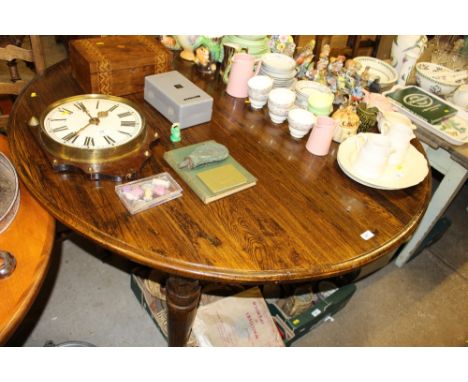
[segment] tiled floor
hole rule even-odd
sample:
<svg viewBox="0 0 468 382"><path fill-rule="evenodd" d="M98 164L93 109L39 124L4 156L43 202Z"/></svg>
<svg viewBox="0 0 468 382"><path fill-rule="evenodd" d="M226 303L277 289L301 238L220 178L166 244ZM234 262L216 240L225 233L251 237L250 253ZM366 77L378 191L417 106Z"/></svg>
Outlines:
<svg viewBox="0 0 468 382"><path fill-rule="evenodd" d="M440 240L402 268L398 268L392 263L357 283L357 291L346 307L335 315L333 322L322 323L293 345L298 346L466 346L468 342L468 239L467 220L468 188L465 184L446 214L453 224ZM130 289L130 271L134 265L123 258L105 255L93 244L76 236L55 247L52 265L43 288L31 311L8 345L41 346L49 339L57 343L72 340L86 341L102 346L166 346L166 343L151 320L140 306ZM49 63L56 61L64 55L63 47L55 45L53 38L47 36L44 40L46 48L46 57Z"/></svg>

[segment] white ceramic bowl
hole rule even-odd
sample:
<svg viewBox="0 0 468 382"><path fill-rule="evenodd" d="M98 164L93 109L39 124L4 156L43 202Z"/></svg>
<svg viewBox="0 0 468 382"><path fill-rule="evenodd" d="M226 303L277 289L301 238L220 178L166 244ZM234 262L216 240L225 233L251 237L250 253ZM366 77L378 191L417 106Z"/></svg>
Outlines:
<svg viewBox="0 0 468 382"><path fill-rule="evenodd" d="M269 105L285 108L290 108L294 103L296 97L296 93L290 89L282 88L275 88L269 93L269 97L268 99Z"/></svg>
<svg viewBox="0 0 468 382"><path fill-rule="evenodd" d="M444 72L448 74L452 72L450 69L438 64L427 62L421 62L416 65L416 81L419 86L425 90L437 95L442 95L442 96L450 94L456 90L463 82L462 80L458 81L453 81L449 79L443 79Z"/></svg>
<svg viewBox="0 0 468 382"><path fill-rule="evenodd" d="M262 92L268 92L272 89L273 85L273 80L268 76L260 75L256 75L258 76L254 76L248 80L248 85L249 89L250 89Z"/></svg>
<svg viewBox="0 0 468 382"><path fill-rule="evenodd" d="M366 66L369 66L369 72L370 80L373 81L377 77L379 77L382 90L388 89L392 87L397 81L398 75L395 69L389 64L379 59L372 57L360 56L353 59L360 63L361 67L358 73L361 73L365 70Z"/></svg>
<svg viewBox="0 0 468 382"><path fill-rule="evenodd" d="M288 121L290 134L295 138L301 138L307 134L311 129L317 118L310 112L299 108L295 108L288 112Z"/></svg>
<svg viewBox="0 0 468 382"><path fill-rule="evenodd" d="M248 90L249 100L252 108L256 109L260 109L267 103L269 93L273 86L273 81L270 77L266 76L255 76L250 78L248 82Z"/></svg>

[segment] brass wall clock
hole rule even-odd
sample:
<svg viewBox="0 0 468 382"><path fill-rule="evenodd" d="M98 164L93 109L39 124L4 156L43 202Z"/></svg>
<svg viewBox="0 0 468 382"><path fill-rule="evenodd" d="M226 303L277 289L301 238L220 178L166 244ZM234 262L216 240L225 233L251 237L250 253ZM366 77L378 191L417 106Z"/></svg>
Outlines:
<svg viewBox="0 0 468 382"><path fill-rule="evenodd" d="M144 116L134 103L124 98L107 95L95 94L85 94L62 99L55 102L48 106L41 115L38 135L40 143L56 171L69 171L75 169L80 169L89 175L91 179L110 178L117 181L125 179L132 179L150 155L149 146L158 138L157 133L153 133L146 125Z"/></svg>

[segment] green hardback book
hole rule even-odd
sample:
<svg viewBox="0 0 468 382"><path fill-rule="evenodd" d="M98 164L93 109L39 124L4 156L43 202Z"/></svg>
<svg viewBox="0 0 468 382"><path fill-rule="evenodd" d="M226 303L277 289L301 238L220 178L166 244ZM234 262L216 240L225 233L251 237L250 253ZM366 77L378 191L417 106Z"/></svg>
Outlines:
<svg viewBox="0 0 468 382"><path fill-rule="evenodd" d="M432 124L436 124L445 119L455 115L459 111L446 103L434 97L429 93L425 92L424 90L414 86L410 86L392 92L387 94L387 97L389 97L401 107Z"/></svg>
<svg viewBox="0 0 468 382"><path fill-rule="evenodd" d="M168 151L163 155L166 161L190 187L199 197L202 201L206 204L232 194L251 187L256 184L257 179L233 158L230 155L225 159L221 161L210 163L191 169L185 168L179 168L179 164L198 146L208 142L202 142L197 144L191 145Z"/></svg>

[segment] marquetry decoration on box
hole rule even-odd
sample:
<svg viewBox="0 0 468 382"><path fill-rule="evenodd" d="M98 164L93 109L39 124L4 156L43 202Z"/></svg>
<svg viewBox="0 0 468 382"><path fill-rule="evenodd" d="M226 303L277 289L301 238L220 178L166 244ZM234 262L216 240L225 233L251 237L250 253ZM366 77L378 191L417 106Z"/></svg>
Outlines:
<svg viewBox="0 0 468 382"><path fill-rule="evenodd" d="M148 36L110 36L106 37L87 38L70 41L70 58L72 74L85 93L93 93L106 94L118 96L131 94L143 91L145 76L165 72L171 70L172 62L172 55L156 38Z"/></svg>

